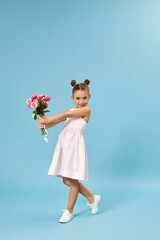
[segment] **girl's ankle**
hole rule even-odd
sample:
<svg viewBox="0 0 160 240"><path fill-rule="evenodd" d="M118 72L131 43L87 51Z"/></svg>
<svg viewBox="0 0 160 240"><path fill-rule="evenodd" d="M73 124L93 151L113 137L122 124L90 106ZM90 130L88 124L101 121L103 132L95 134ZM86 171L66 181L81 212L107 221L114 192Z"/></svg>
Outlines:
<svg viewBox="0 0 160 240"><path fill-rule="evenodd" d="M90 200L89 198L89 203L92 204L94 203L94 194Z"/></svg>
<svg viewBox="0 0 160 240"><path fill-rule="evenodd" d="M74 213L72 212L74 211L67 208L67 209L70 213Z"/></svg>

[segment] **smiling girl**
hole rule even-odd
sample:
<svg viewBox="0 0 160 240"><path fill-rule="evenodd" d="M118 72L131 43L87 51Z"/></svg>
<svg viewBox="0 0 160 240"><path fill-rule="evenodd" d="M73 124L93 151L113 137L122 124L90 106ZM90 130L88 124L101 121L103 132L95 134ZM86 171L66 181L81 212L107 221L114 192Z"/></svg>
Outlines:
<svg viewBox="0 0 160 240"><path fill-rule="evenodd" d="M58 140L54 152L51 164L49 169L48 174L53 176L62 177L63 183L70 187L70 191L68 204L66 209L62 210L63 214L59 221L59 222L64 223L69 222L73 217L73 209L77 199L79 192L88 199L87 205L92 209L92 214L96 214L98 210L98 206L101 196L99 195L94 195L88 191L83 184L79 182L79 180L88 181L88 163L86 147L85 140L83 134L83 132L89 120L91 113L91 109L87 106L91 96L89 92L89 86L90 81L87 79L82 83L76 84L75 80L70 81L73 88L71 97L75 104L75 108L69 109L62 113L49 117L42 116L38 118L39 122L39 128L43 128L45 123L46 130L47 129L56 125L63 121L65 121L64 127L58 137Z"/></svg>

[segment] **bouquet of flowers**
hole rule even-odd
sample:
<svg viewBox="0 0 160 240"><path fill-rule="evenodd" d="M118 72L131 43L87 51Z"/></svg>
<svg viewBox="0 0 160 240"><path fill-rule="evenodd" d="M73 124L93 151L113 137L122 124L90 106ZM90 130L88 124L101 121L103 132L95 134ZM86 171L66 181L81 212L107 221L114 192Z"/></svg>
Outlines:
<svg viewBox="0 0 160 240"><path fill-rule="evenodd" d="M38 115L41 117L43 117L44 116L46 112L51 112L48 110L43 110L46 109L48 106L47 101L50 101L51 99L51 97L49 96L46 97L44 94L39 95L33 94L32 97L27 100L27 106L32 109L36 109L33 111L33 115L32 115L34 120L38 119L37 118L37 114ZM45 135L44 138L45 141L48 142L48 139L46 137L48 134L47 130L45 129L45 125L44 124L44 128L41 129L41 134L44 135Z"/></svg>

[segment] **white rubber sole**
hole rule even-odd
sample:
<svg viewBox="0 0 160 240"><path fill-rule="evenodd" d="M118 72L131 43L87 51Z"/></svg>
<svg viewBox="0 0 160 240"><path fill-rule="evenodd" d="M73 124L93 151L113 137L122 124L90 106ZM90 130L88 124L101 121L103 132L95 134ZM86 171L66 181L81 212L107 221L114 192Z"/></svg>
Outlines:
<svg viewBox="0 0 160 240"><path fill-rule="evenodd" d="M73 217L73 214L72 217L67 221L65 221L61 220L63 221L59 220L59 223L67 223L71 221Z"/></svg>

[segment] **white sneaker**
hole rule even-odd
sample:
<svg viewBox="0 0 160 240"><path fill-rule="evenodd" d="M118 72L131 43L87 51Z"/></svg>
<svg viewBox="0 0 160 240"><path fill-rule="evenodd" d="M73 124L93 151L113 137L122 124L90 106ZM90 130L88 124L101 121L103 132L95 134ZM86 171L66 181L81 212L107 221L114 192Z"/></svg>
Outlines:
<svg viewBox="0 0 160 240"><path fill-rule="evenodd" d="M100 201L101 197L100 195L94 195L94 201L91 205L88 201L87 204L91 209L92 207L92 214L96 214L98 210L98 205Z"/></svg>
<svg viewBox="0 0 160 240"><path fill-rule="evenodd" d="M72 219L73 215L74 214L70 213L68 209L64 209L66 210L61 210L64 212L62 216L59 220L59 222L64 223L68 222Z"/></svg>

